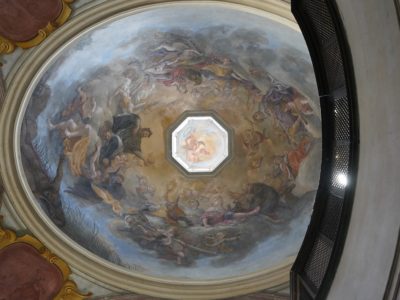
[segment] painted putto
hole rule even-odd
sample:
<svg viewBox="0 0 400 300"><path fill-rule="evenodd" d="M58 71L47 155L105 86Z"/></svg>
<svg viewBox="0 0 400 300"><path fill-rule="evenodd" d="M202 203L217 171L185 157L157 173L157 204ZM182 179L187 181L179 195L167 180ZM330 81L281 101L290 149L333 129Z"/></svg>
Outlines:
<svg viewBox="0 0 400 300"><path fill-rule="evenodd" d="M174 129L171 133L166 133L171 135L171 145L166 144L167 148L171 146L172 158L189 174L208 174L214 171L227 159L230 154L230 140L233 136L229 136L227 129L215 119L211 113L202 116L188 116L180 124L178 121L178 127Z"/></svg>
<svg viewBox="0 0 400 300"><path fill-rule="evenodd" d="M106 260L135 271L155 276L197 280L222 278L250 273L275 266L298 251L308 223L318 185L321 160L321 130L320 111L312 67L305 44L299 32L266 16L217 5L205 4L178 4L152 9L109 22L84 33L49 61L30 96L21 127L21 161L27 181L38 204L54 224L79 245ZM186 112L212 111L232 129L230 149L225 139L229 134L211 123L188 123L173 134L169 130ZM215 176L187 176L166 157L169 151L179 156L187 167L197 171L225 158L228 151L232 151L230 159Z"/></svg>

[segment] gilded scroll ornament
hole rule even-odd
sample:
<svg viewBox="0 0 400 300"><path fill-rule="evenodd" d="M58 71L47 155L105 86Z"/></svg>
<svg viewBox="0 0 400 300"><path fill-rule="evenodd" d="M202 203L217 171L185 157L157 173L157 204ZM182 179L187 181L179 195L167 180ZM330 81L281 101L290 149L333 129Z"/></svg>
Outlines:
<svg viewBox="0 0 400 300"><path fill-rule="evenodd" d="M6 54L14 52L15 46L11 41L0 36L0 54Z"/></svg>
<svg viewBox="0 0 400 300"><path fill-rule="evenodd" d="M36 36L26 41L14 41L10 39L0 35L0 54L7 54L11 53L18 47L25 49L31 48L38 45L54 31L66 22L71 14L71 9L68 5L75 0L60 0L62 5L61 11L58 16L55 20L50 20L44 28L39 29ZM18 19L15 20L18 22Z"/></svg>
<svg viewBox="0 0 400 300"><path fill-rule="evenodd" d="M14 287L6 287L7 291L13 290L18 293L24 293L22 295L27 296L44 286L40 284L49 279L49 274L54 275L50 272L46 272L46 268L52 268L60 278L61 282L59 284L55 283L50 287L56 288L55 300L79 300L86 299L92 294L82 294L77 290L77 286L69 277L71 271L68 265L61 259L49 250L37 239L30 235L24 235L19 238L14 231L4 228L2 223L3 217L0 215L0 256L5 256L9 260L20 260L18 256L20 253L22 258L30 255L35 258L29 268L36 269L37 276L36 281L30 281L31 285L18 286L18 281ZM20 274L6 274L19 279L19 275L22 279L30 275ZM11 272L18 272L20 269L16 265ZM7 266L2 266L3 271L7 272ZM3 260L3 264L8 263ZM0 284L0 290L2 288Z"/></svg>

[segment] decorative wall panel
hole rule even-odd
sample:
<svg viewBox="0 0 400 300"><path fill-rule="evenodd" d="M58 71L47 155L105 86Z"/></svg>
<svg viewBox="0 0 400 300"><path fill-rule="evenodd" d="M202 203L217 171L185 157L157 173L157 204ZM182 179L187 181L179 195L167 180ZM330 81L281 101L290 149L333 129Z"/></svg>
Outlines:
<svg viewBox="0 0 400 300"><path fill-rule="evenodd" d="M45 39L48 35L67 20L71 12L68 4L74 0L42 0L38 1L32 0L12 0L14 1L0 0L0 54L12 52L16 46L24 48L29 48L35 46Z"/></svg>

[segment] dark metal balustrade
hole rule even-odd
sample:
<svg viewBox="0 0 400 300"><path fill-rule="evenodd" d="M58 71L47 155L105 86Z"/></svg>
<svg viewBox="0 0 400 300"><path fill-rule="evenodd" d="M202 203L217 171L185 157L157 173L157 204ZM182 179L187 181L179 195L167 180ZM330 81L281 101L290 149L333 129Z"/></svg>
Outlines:
<svg viewBox="0 0 400 300"><path fill-rule="evenodd" d="M304 300L325 299L327 295L337 268L343 248L349 222L354 194L357 167L359 138L355 88L351 57L345 34L336 5L333 0L292 0L292 11L302 31L310 52L317 81L320 98L322 117L323 147L323 157L320 183L310 224L298 256L292 268L291 275L291 298L297 300Z"/></svg>

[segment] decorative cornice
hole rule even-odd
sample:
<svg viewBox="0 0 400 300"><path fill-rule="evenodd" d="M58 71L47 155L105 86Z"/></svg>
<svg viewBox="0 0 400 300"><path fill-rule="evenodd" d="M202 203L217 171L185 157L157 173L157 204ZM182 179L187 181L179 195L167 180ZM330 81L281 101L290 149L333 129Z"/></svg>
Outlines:
<svg viewBox="0 0 400 300"><path fill-rule="evenodd" d="M3 74L1 68L2 64L0 62L0 112L2 107L2 106L5 100L6 95L5 86L5 81L3 77ZM0 195L1 193L1 178L0 180Z"/></svg>
<svg viewBox="0 0 400 300"><path fill-rule="evenodd" d="M291 296L272 292L268 291L263 291L238 297L228 298L225 300L289 300ZM153 297L135 294L126 294L122 295L114 295L102 296L93 298L93 300L159 300L159 298L155 298Z"/></svg>
<svg viewBox="0 0 400 300"><path fill-rule="evenodd" d="M80 293L77 289L77 286L74 281L70 280L69 278L71 271L68 265L61 259L50 251L37 239L30 235L24 235L19 238L14 231L7 229L3 228L3 218L4 217L0 216L0 250L8 246L15 244L22 243L27 244L31 246L36 249L38 254L51 264L57 267L60 271L64 282L62 287L54 299L55 300L81 300L89 298L91 295L90 293L85 295Z"/></svg>
<svg viewBox="0 0 400 300"><path fill-rule="evenodd" d="M7 54L11 53L18 47L25 49L31 48L38 45L52 33L56 29L65 23L68 19L72 12L69 4L75 0L60 0L62 5L61 11L57 18L53 21L49 21L45 27L38 30L37 34L34 38L27 41L13 41L4 37L0 35L0 54ZM20 20L16 20L17 23Z"/></svg>
<svg viewBox="0 0 400 300"><path fill-rule="evenodd" d="M1 68L2 64L0 62L0 113L6 96L5 87L5 81L4 81L2 72ZM3 184L1 176L0 177L0 208L1 210L2 203L2 199L4 191ZM0 221L1 222L1 218ZM1 223L0 224L1 226Z"/></svg>

